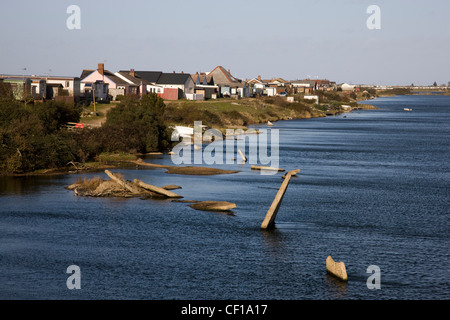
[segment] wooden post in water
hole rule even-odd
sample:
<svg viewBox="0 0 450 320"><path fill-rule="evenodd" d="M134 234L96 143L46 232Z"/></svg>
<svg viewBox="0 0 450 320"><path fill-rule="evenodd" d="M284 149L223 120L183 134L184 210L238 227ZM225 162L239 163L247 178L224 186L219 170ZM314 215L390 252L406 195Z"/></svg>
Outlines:
<svg viewBox="0 0 450 320"><path fill-rule="evenodd" d="M139 194L142 192L139 190L130 183L129 183L120 177L117 176L113 173L108 170L105 170L105 173L110 177L112 181L116 182L116 183L130 191L130 192L135 194Z"/></svg>
<svg viewBox="0 0 450 320"><path fill-rule="evenodd" d="M161 194L167 197L172 198L182 198L184 197L168 190L156 186L150 185L141 181L142 180L134 179L134 183L140 187L141 187L145 189L156 193Z"/></svg>
<svg viewBox="0 0 450 320"><path fill-rule="evenodd" d="M244 155L240 149L238 149L238 151L240 155L241 156L243 161L246 162L247 162L247 159Z"/></svg>
<svg viewBox="0 0 450 320"><path fill-rule="evenodd" d="M273 227L274 225L275 219L283 198L288 186L291 176L297 174L300 170L301 169L297 169L295 170L289 171L286 175L284 180L271 206L268 211L264 220L261 225L262 230L263 229L269 229Z"/></svg>

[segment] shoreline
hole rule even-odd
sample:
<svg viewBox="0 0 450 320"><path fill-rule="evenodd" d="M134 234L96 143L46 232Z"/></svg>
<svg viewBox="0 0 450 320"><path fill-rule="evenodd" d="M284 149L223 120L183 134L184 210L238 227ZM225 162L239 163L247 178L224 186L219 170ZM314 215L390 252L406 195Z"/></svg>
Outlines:
<svg viewBox="0 0 450 320"><path fill-rule="evenodd" d="M146 156L142 154L125 154L125 159L113 159L124 155L120 152L107 154L107 159L103 160L84 163L77 163L69 162L67 167L42 169L31 172L19 173L0 173L0 177L26 177L49 176L93 173L111 169L129 168L135 166L167 169L166 173L171 174L204 175L229 174L240 172L233 170L226 170L209 167L199 167L162 165L145 162L139 156ZM226 129L238 129L249 130L248 126L255 126L262 125L268 121L275 122L285 120L296 120L317 118L321 118L329 116L335 116L340 114L352 112L355 110L371 110L378 109L372 105L359 103L365 101L371 101L366 99L357 99L351 103L357 103L357 107L352 107L351 110L345 111L340 110L330 114L311 107L312 112L302 113L294 117L285 115L286 111L284 110L279 114L271 116L269 120L265 119L261 121L256 121L244 126L235 123L231 126L216 128L224 134ZM166 153L160 152L154 152L148 154L159 154L163 155ZM291 114L296 113L291 110ZM104 155L99 156L101 159Z"/></svg>

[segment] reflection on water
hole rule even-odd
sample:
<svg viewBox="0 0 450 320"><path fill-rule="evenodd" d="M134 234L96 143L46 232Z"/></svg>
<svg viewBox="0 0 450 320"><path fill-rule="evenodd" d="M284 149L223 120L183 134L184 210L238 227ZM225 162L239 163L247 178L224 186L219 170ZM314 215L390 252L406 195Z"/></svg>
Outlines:
<svg viewBox="0 0 450 320"><path fill-rule="evenodd" d="M274 256L275 257L283 256L285 253L286 248L286 244L284 243L283 234L282 232L275 227L274 229L270 230L261 229L261 233L263 236L264 243L266 250L266 252Z"/></svg>
<svg viewBox="0 0 450 320"><path fill-rule="evenodd" d="M324 276L325 282L327 289L330 294L331 299L335 299L340 300L349 298L348 297L347 293L348 291L348 283L340 280L333 276L327 273Z"/></svg>

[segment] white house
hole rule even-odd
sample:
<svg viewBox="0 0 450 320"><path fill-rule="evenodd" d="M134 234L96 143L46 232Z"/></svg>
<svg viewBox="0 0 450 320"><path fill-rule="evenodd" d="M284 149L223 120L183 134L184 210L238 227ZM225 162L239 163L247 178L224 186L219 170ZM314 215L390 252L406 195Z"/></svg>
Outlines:
<svg viewBox="0 0 450 320"><path fill-rule="evenodd" d="M277 88L273 87L267 87L265 88L264 89L264 94L266 94L268 96L276 96L277 94Z"/></svg>

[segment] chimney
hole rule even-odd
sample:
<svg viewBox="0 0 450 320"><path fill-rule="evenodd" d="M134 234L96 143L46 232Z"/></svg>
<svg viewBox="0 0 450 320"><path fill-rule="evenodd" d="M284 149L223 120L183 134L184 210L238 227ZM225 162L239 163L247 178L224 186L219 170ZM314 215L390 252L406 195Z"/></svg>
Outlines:
<svg viewBox="0 0 450 320"><path fill-rule="evenodd" d="M103 77L104 75L104 65L103 63L99 63L98 66L98 71Z"/></svg>
<svg viewBox="0 0 450 320"><path fill-rule="evenodd" d="M181 74L184 74L184 71L181 71Z"/></svg>
<svg viewBox="0 0 450 320"><path fill-rule="evenodd" d="M134 69L130 69L130 75L133 77L135 77L135 70Z"/></svg>
<svg viewBox="0 0 450 320"><path fill-rule="evenodd" d="M175 71L173 71L173 74L175 74Z"/></svg>

